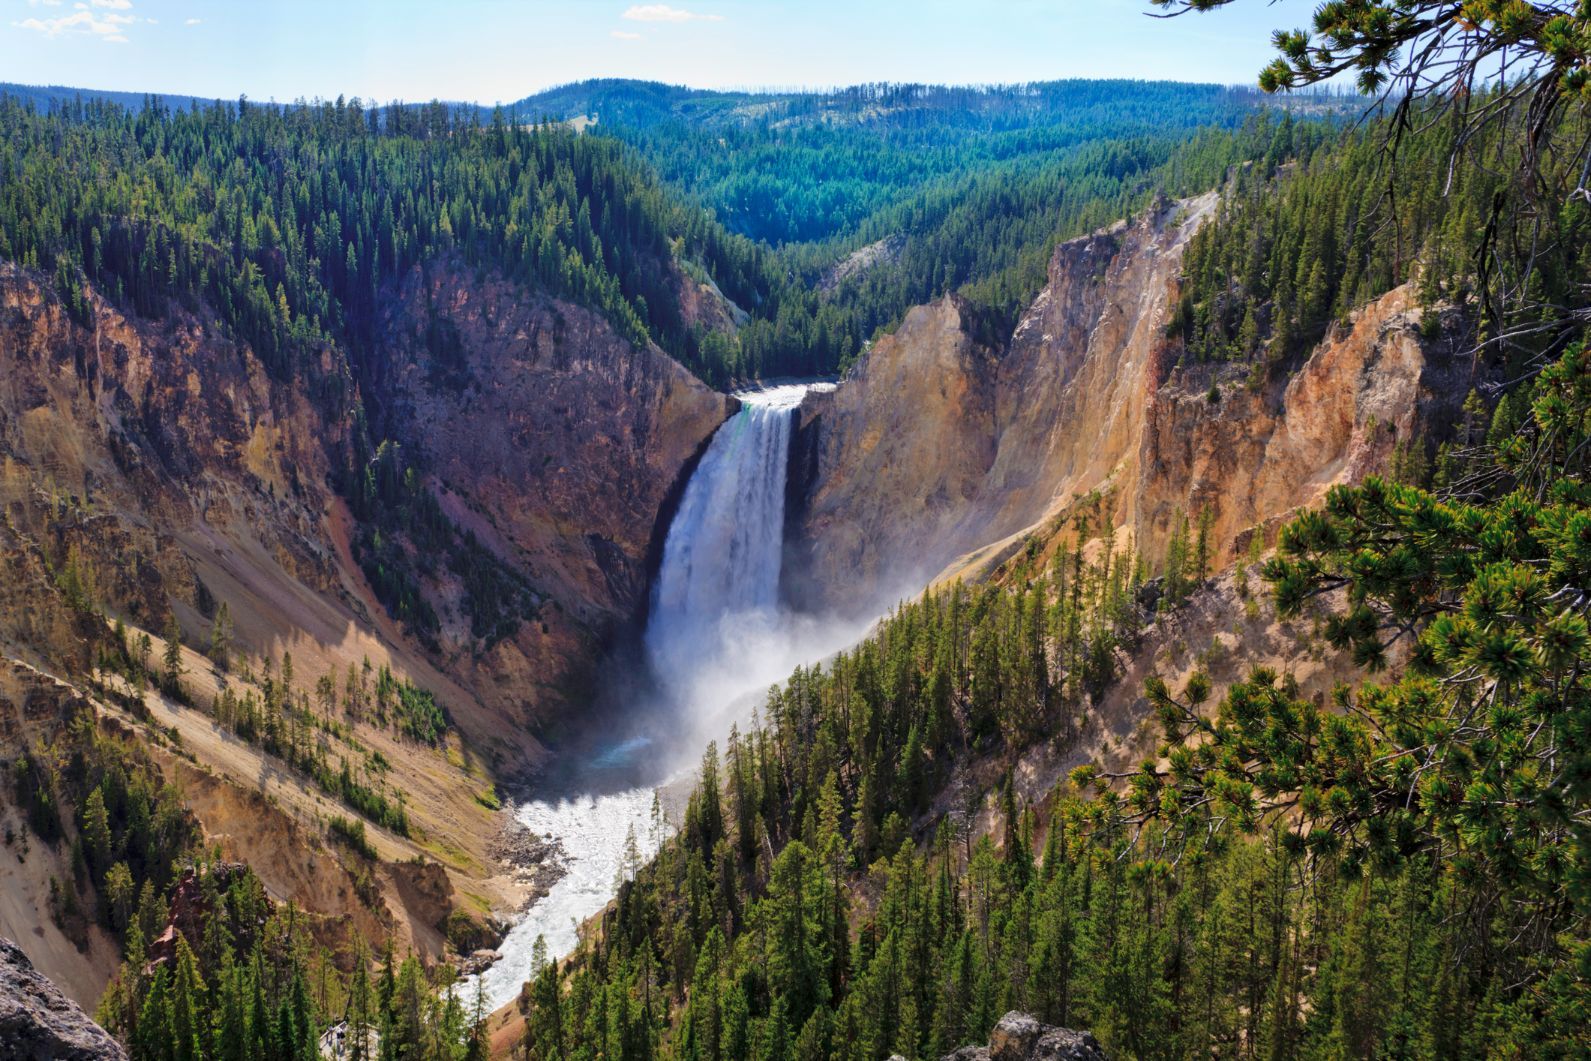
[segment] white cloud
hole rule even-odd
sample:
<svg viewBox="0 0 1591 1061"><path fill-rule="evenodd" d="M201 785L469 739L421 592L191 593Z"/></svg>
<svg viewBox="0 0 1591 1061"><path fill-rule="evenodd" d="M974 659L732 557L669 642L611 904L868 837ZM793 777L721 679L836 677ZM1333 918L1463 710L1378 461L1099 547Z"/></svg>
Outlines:
<svg viewBox="0 0 1591 1061"><path fill-rule="evenodd" d="M611 37L622 40L639 40L643 39L643 34L620 30L611 30Z"/></svg>
<svg viewBox="0 0 1591 1061"><path fill-rule="evenodd" d="M711 14L703 14L675 8L665 4L644 4L631 6L621 16L627 20L643 22L663 22L680 23L692 21L724 21L723 16Z"/></svg>
<svg viewBox="0 0 1591 1061"><path fill-rule="evenodd" d="M129 10L132 6L131 0L91 0L92 6L96 8L119 10Z"/></svg>
<svg viewBox="0 0 1591 1061"><path fill-rule="evenodd" d="M200 18L187 18L184 24L188 26L194 26L199 25L204 21Z"/></svg>
<svg viewBox="0 0 1591 1061"><path fill-rule="evenodd" d="M69 35L87 36L110 43L127 43L125 29L139 20L135 16L111 11L100 14L79 3L73 14L50 18L30 18L12 23L16 27L38 32L52 38ZM97 7L116 4L119 0L94 0ZM122 0L122 6L131 7L130 0ZM46 1L46 6L57 6Z"/></svg>

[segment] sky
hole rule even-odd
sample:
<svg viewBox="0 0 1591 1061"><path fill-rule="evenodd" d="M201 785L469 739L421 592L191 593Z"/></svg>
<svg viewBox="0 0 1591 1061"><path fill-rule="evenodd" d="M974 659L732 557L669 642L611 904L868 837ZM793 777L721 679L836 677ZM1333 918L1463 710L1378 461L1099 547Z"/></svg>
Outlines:
<svg viewBox="0 0 1591 1061"><path fill-rule="evenodd" d="M1122 77L1251 84L1270 55L1270 30L1305 26L1318 0L1238 0L1225 10L1167 20L1149 19L1149 0L676 0L669 4L602 0L0 0L0 81L276 101L344 95L378 101L433 99L507 103L551 86L592 77L631 77L699 87L826 87L876 81L984 84L1067 78Z"/></svg>

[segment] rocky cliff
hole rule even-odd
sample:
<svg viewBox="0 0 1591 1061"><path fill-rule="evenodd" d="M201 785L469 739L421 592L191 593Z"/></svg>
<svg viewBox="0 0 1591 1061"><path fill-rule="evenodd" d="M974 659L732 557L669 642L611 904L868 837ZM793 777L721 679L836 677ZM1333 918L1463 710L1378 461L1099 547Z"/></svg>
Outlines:
<svg viewBox="0 0 1591 1061"><path fill-rule="evenodd" d="M399 366L392 382L395 430L422 453L450 512L523 566L550 595L587 621L633 617L644 604L648 580L647 559L668 496L687 465L733 409L734 399L712 391L655 347L636 347L618 337L606 321L588 310L528 294L523 288L499 279L469 280L459 269L416 270L390 305L386 334ZM439 329L449 338L443 343L425 341Z"/></svg>
<svg viewBox="0 0 1591 1061"><path fill-rule="evenodd" d="M1290 512L1320 503L1330 487L1387 470L1397 444L1423 445L1426 438L1442 436L1472 385L1472 365L1443 336L1423 337L1424 314L1407 285L1387 293L1332 329L1296 372L1260 387L1246 386L1237 372L1204 366L1174 370L1154 394L1138 445L1135 478L1125 486L1117 510L1152 548L1168 537L1177 514L1209 509L1217 564L1245 545L1250 532L1270 533Z"/></svg>
<svg viewBox="0 0 1591 1061"><path fill-rule="evenodd" d="M76 324L43 279L13 265L0 264L0 493L8 527L56 568L75 548L93 570L95 595L130 617L154 621L165 615L168 600L193 601L197 593L192 548L181 541L203 525L244 535L289 578L322 592L334 586L333 559L316 526L325 507L326 449L340 429L312 411L301 388L271 382L250 352L216 336L192 317L155 322L130 319L108 304L95 302L93 327ZM0 637L54 658L71 650L71 640L40 636L0 623Z"/></svg>
<svg viewBox="0 0 1591 1061"><path fill-rule="evenodd" d="M997 353L973 339L964 301L951 295L932 305L912 309L896 332L883 337L834 392L809 395L799 413L791 475L796 497L791 511L783 576L785 594L799 605L817 610L902 584L919 583L965 547L962 526L978 505L985 479L998 453L1001 436L996 410Z"/></svg>
<svg viewBox="0 0 1591 1061"><path fill-rule="evenodd" d="M90 325L76 324L43 279L13 265L0 265L0 491L14 564L57 570L75 549L92 572L97 601L131 620L157 626L172 606L191 637L203 638L217 600L227 601L241 649L263 654L290 648L307 674L367 658L399 668L439 694L467 733L510 757L533 750L528 731L614 627L635 617L644 601L648 561L672 491L731 405L654 347L636 348L588 311L443 264L415 277L388 301L389 370L371 397L460 532L468 531L529 585L543 605L532 621L486 650L459 623L460 579L433 558L420 558L424 590L445 622L434 650L426 653L377 601L356 560L350 513L329 484L353 425L357 389L337 350L325 349L292 381L270 377L248 348L222 338L202 317L178 311L162 322L132 318L94 298ZM0 626L0 644L65 665L78 642L38 626L48 618L19 607ZM450 341L425 343L440 321Z"/></svg>
<svg viewBox="0 0 1591 1061"><path fill-rule="evenodd" d="M1251 531L1319 499L1328 487L1383 468L1397 442L1417 439L1461 402L1469 381L1444 345L1420 338L1421 313L1406 289L1394 290L1337 326L1297 370L1251 386L1239 366L1181 368L1165 327L1186 242L1215 207L1214 194L1178 203L1163 203L1138 218L1057 247L1045 286L1002 347L983 346L969 308L952 296L911 311L895 333L881 339L835 392L807 399L798 432L786 588L795 603L812 611L872 604L937 576L987 571L1031 535L1044 536L1060 526L1076 503L1098 493L1111 520L1156 564L1179 517L1209 507L1217 561L1229 558Z"/></svg>

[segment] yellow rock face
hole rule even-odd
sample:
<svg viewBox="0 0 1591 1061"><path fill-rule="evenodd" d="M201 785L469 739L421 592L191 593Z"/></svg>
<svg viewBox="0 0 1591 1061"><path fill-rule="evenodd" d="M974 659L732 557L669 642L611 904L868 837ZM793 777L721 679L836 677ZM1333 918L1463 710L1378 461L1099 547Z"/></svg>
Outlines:
<svg viewBox="0 0 1591 1061"><path fill-rule="evenodd" d="M1049 280L1002 350L979 346L965 306L952 297L912 310L896 333L881 340L833 394L812 396L803 411L796 466L806 478L799 488L786 583L800 604L815 610L877 603L936 578L986 571L1032 534L1047 535L1082 500L1099 493L1116 526L1154 563L1160 557L1179 514L1210 507L1218 562L1246 544L1248 532L1320 499L1331 484L1356 480L1383 467L1398 440L1411 438L1439 410L1461 402L1468 384L1422 347L1409 292L1394 290L1333 331L1289 380L1250 391L1238 366L1178 368L1164 332L1184 246L1217 205L1214 194L1157 207L1136 220L1058 246L1050 265ZM1206 395L1218 379L1223 397L1213 404Z"/></svg>

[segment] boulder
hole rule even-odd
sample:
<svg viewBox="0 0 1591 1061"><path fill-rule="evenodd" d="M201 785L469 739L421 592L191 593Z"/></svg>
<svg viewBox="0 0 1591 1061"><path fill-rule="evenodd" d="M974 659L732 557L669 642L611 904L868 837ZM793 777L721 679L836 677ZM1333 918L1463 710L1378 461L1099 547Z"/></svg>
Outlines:
<svg viewBox="0 0 1591 1061"><path fill-rule="evenodd" d="M1044 1029L1035 1017L1014 1011L1005 1015L990 1032L989 1051L991 1061L1026 1061Z"/></svg>
<svg viewBox="0 0 1591 1061"><path fill-rule="evenodd" d="M21 948L9 940L0 937L0 1057L22 1061L98 1061L102 1059L126 1060L125 1049L47 978L37 971Z"/></svg>
<svg viewBox="0 0 1591 1061"><path fill-rule="evenodd" d="M1014 1011L1005 1014L991 1032L989 1046L965 1046L945 1057L942 1061L1105 1061L1106 1055L1098 1042L1090 1033L1044 1025L1030 1015Z"/></svg>

